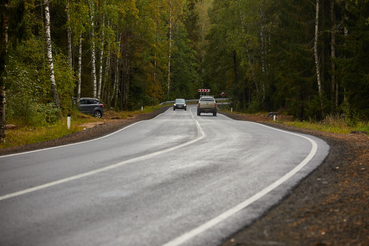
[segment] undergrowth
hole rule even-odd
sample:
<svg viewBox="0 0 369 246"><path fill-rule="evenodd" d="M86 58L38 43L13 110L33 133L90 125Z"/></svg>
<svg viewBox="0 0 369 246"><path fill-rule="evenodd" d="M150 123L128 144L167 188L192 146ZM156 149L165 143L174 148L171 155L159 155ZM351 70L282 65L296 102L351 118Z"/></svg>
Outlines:
<svg viewBox="0 0 369 246"><path fill-rule="evenodd" d="M13 120L6 124L13 124L18 127L15 129L5 131L6 139L6 143L0 144L0 148L4 148L36 143L55 139L60 138L69 134L80 131L84 129L83 124L93 122L100 122L112 118L121 119L125 119L131 117L135 115L148 113L160 108L160 106L153 106L151 107L146 107L141 110L131 111L126 111L112 112L106 111L104 116L100 119L74 111L71 114L70 120L71 122L70 128L68 130L67 123L67 117L61 117L56 121L52 124L46 125L23 125L21 121Z"/></svg>

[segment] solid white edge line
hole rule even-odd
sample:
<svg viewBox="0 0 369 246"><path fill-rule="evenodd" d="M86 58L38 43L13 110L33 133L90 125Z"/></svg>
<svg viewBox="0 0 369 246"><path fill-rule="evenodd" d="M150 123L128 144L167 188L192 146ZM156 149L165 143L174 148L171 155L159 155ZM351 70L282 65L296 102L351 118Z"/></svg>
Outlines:
<svg viewBox="0 0 369 246"><path fill-rule="evenodd" d="M32 192L60 184L75 180L81 178L85 177L105 171L116 168L131 162L142 160L167 152L174 150L193 143L203 138L205 135L196 119L193 116L191 111L192 118L195 122L197 130L197 136L194 138L184 143L155 152L145 155L141 156L121 162L91 171L83 173L73 176L44 184L27 189L12 193L6 195L0 196L0 201ZM118 130L120 131L124 129ZM125 129L128 127L124 128ZM116 133L119 131L115 132ZM114 134L109 134L112 135ZM106 137L108 136L103 136ZM85 141L88 142L90 141Z"/></svg>
<svg viewBox="0 0 369 246"><path fill-rule="evenodd" d="M129 128L146 120L142 120L131 124L120 129L107 135L101 136L103 137L96 138L89 140L79 142L63 145L35 150L18 153L0 156L0 158L10 157L15 156L21 155L38 152L55 149L82 144L86 143L100 140L111 136ZM163 114L163 113L167 112L170 108L165 111L166 112L161 113L155 117L148 120L152 120L157 118Z"/></svg>
<svg viewBox="0 0 369 246"><path fill-rule="evenodd" d="M256 124L279 131L300 137L304 138L311 142L312 148L310 152L306 158L298 165L278 180L273 183L262 190L241 203L221 214L205 223L182 235L162 245L163 246L177 246L189 240L211 228L235 214L248 206L261 198L282 184L294 175L310 162L309 161L316 155L317 149L317 143L313 140L305 136L290 132L263 125L258 123L250 122Z"/></svg>

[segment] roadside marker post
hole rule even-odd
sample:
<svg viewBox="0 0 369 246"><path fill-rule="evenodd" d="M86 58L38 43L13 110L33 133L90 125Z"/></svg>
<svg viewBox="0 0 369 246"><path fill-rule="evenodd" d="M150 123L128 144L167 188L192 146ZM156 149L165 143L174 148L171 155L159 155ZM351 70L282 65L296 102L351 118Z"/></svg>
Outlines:
<svg viewBox="0 0 369 246"><path fill-rule="evenodd" d="M67 119L67 128L69 131L71 123L71 119L70 114L68 114Z"/></svg>

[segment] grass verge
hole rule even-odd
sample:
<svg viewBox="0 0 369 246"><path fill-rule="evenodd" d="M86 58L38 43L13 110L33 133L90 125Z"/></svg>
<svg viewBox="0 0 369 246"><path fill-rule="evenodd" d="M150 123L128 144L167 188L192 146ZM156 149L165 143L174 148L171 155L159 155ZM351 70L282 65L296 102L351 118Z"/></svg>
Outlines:
<svg viewBox="0 0 369 246"><path fill-rule="evenodd" d="M67 123L67 117L63 117L58 120L55 124L46 126L20 126L16 129L9 130L5 130L6 140L5 144L0 144L0 149L5 148L30 144L56 139L82 130L84 129L83 124L94 122L103 122L107 120L112 118L117 119L124 119L132 117L135 115L148 113L156 110L160 108L160 106L149 106L142 109L134 111L121 111L117 112L113 111L106 111L104 116L100 119L87 115L82 114L77 111L71 113L71 125L68 130ZM17 125L16 122L9 122L9 124L13 124Z"/></svg>

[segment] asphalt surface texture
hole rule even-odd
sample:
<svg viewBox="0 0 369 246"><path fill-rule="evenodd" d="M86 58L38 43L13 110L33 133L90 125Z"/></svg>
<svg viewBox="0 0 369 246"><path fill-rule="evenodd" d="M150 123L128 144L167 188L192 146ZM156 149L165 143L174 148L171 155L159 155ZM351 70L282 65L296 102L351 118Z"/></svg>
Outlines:
<svg viewBox="0 0 369 246"><path fill-rule="evenodd" d="M297 185L281 202L264 214L261 218L257 219L234 235L223 242L222 246L275 245L316 245L320 246L329 245L369 245L369 140L368 134L358 132L353 132L349 134L336 134L298 128L274 123L270 117L254 117L223 112L219 112L229 117L238 120L245 120L257 122L285 130L313 135L326 141L330 147L330 151L325 161L314 171ZM87 129L55 140L34 144L3 149L0 150L0 155L10 154L73 143L88 140L108 134L138 121L151 119L169 108L164 107L151 113L139 115L126 119L117 119L111 120L107 118L105 123Z"/></svg>

